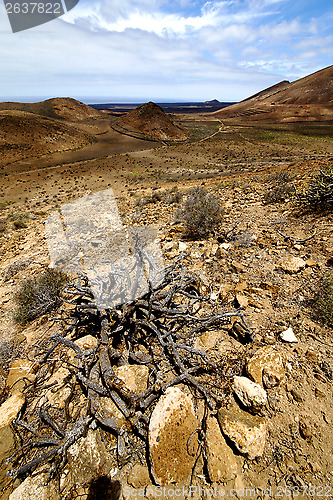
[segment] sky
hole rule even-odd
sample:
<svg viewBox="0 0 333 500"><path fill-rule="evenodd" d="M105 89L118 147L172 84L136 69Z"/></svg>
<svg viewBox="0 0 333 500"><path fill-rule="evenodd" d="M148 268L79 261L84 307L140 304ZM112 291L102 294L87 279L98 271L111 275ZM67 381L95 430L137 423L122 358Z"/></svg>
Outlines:
<svg viewBox="0 0 333 500"><path fill-rule="evenodd" d="M3 2L0 1L0 101L9 100L31 101L54 97L73 97L87 103L108 102L144 102L151 100L157 102L204 101L213 99L228 102L241 100L282 80L292 81L333 64L333 0L228 0L224 1L176 0L80 0L77 6L63 16L43 25L17 33L12 33Z"/></svg>

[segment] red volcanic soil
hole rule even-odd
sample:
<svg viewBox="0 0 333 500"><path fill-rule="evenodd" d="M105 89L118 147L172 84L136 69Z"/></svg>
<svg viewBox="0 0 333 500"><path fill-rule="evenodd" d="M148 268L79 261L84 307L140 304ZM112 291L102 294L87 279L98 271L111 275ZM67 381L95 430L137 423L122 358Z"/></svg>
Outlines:
<svg viewBox="0 0 333 500"><path fill-rule="evenodd" d="M276 123L283 122L316 122L333 120L333 66L330 66L303 78L291 83L284 81L266 89L236 104L214 113L222 119L237 122L255 121Z"/></svg>
<svg viewBox="0 0 333 500"><path fill-rule="evenodd" d="M148 102L134 109L118 119L113 125L114 128L120 132L142 136L153 140L182 141L186 139L187 137L185 130L181 127L173 122L171 118L164 112L162 108L152 102Z"/></svg>

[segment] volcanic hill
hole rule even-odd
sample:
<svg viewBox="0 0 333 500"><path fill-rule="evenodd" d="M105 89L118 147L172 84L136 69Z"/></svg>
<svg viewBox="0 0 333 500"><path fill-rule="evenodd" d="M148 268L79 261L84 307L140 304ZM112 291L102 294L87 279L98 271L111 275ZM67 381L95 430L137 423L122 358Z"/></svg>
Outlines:
<svg viewBox="0 0 333 500"><path fill-rule="evenodd" d="M7 164L19 160L38 157L42 155L50 153L76 149L87 145L93 142L93 138L85 132L75 127L58 120L48 118L31 113L15 110L0 110L0 144L1 164Z"/></svg>
<svg viewBox="0 0 333 500"><path fill-rule="evenodd" d="M283 81L256 94L236 104L223 109L214 113L222 119L237 122L253 121L277 123L286 122L320 122L333 120L333 66L330 66L291 83Z"/></svg>
<svg viewBox="0 0 333 500"><path fill-rule="evenodd" d="M112 126L119 132L127 134L160 141L160 140L173 141L184 141L187 137L185 130L181 127L175 124L167 114L165 113L161 107L152 102L148 102L134 109L118 119Z"/></svg>
<svg viewBox="0 0 333 500"><path fill-rule="evenodd" d="M59 119L75 122L93 118L99 119L103 116L99 111L81 102L71 98L53 98L47 100L35 103L4 102L0 103L0 111L5 110L13 110L31 113L50 118Z"/></svg>

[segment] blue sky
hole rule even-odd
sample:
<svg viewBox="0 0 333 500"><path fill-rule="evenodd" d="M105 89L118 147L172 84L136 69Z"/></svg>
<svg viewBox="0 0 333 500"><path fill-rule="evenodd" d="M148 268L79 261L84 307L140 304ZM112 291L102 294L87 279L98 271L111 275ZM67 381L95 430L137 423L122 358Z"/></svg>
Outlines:
<svg viewBox="0 0 333 500"><path fill-rule="evenodd" d="M79 4L63 17L41 26L13 35L2 3L0 3L0 101L21 97L21 101L36 97L70 96L90 102L190 101L216 99L223 101L238 101L283 79L294 80L325 67L333 63L333 4L331 0L229 0L223 1L155 0L80 0Z"/></svg>

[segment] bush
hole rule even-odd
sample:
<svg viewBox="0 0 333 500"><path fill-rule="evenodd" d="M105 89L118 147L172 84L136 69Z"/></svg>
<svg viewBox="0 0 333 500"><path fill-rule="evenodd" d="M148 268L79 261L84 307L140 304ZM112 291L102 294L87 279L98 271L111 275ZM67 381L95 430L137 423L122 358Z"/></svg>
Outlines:
<svg viewBox="0 0 333 500"><path fill-rule="evenodd" d="M12 225L13 229L22 229L27 227L27 223L29 219L29 218L26 214L22 213L19 213L15 214L10 214L8 217L9 220L12 221Z"/></svg>
<svg viewBox="0 0 333 500"><path fill-rule="evenodd" d="M16 309L14 313L14 318L16 322L23 324L36 318L39 317L57 307L60 302L60 293L68 280L68 277L64 274L58 271L52 269L48 269L42 273L35 279L28 279L24 281L14 298L16 305Z"/></svg>
<svg viewBox="0 0 333 500"><path fill-rule="evenodd" d="M189 191L188 195L181 208L176 213L176 220L184 224L186 236L195 239L199 239L208 236L208 234L218 228L221 222L221 217L223 212L219 202L212 194L207 193L206 189L200 187L196 187Z"/></svg>
<svg viewBox="0 0 333 500"><path fill-rule="evenodd" d="M323 277L320 284L320 290L315 297L314 302L314 307L319 319L325 324L329 326L333 326L333 275L330 273Z"/></svg>
<svg viewBox="0 0 333 500"><path fill-rule="evenodd" d="M309 184L307 189L303 193L299 195L299 204L303 206L314 210L325 209L333 209L333 166L330 166L323 170L320 170L313 180L313 182Z"/></svg>
<svg viewBox="0 0 333 500"><path fill-rule="evenodd" d="M288 184L279 184L267 190L264 196L264 203L267 204L283 202L284 201L291 196L294 192L294 188L292 185Z"/></svg>

